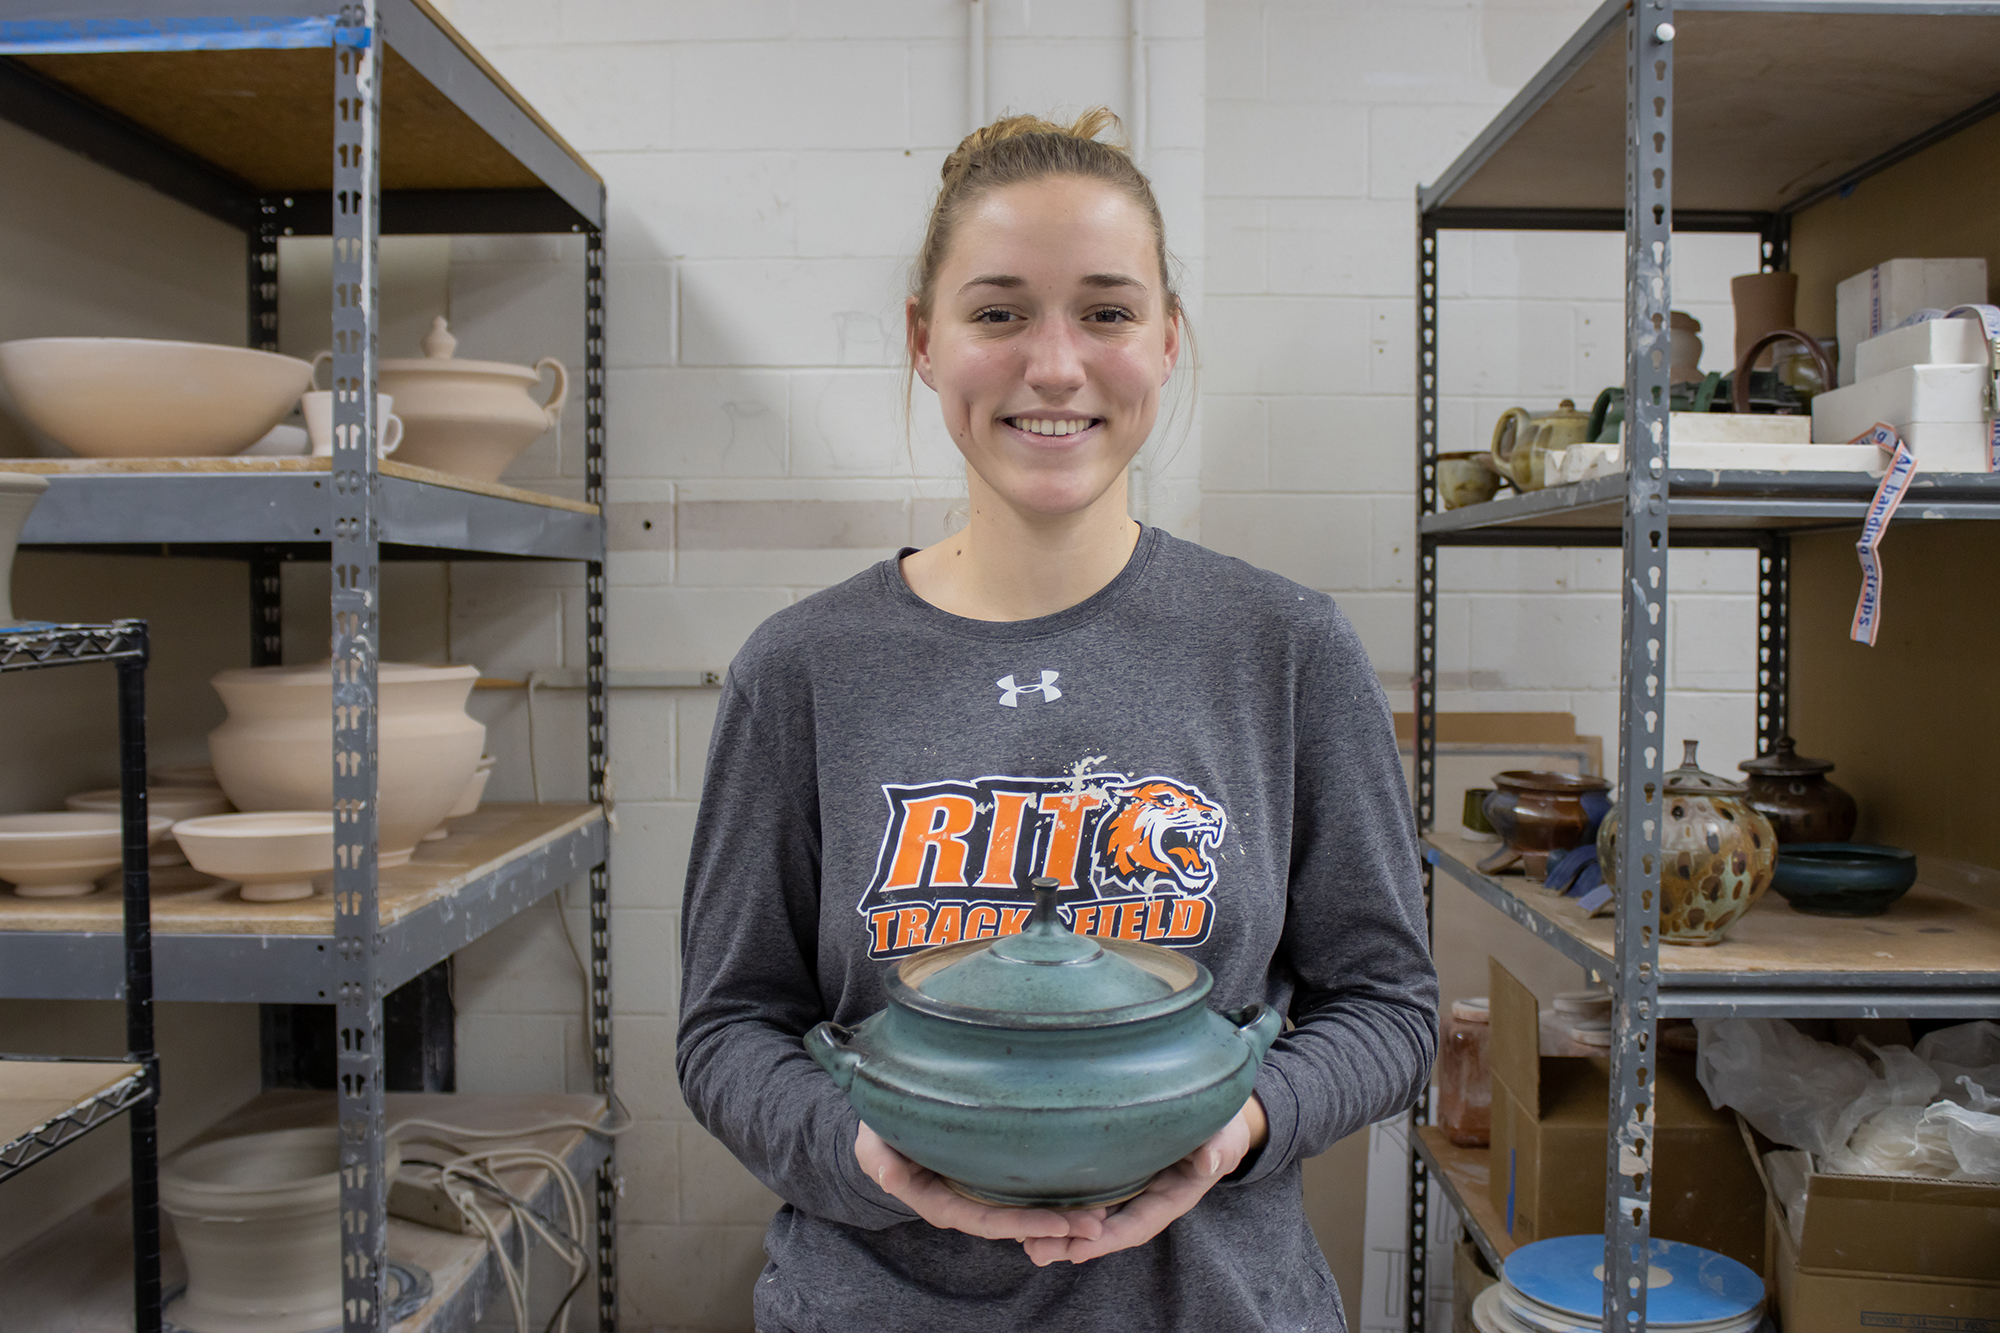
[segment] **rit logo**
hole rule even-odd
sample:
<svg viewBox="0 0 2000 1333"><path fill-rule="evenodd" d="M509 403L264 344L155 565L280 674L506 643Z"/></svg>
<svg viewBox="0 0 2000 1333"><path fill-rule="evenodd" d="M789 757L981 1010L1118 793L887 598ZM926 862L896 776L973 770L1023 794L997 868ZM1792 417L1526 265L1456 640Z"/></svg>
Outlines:
<svg viewBox="0 0 2000 1333"><path fill-rule="evenodd" d="M1012 674L999 678L995 683L1003 691L998 704L1010 708L1019 707L1019 695L1039 693L1045 703L1051 703L1062 698L1062 693L1054 683L1059 677L1059 672L1051 670L1042 670L1039 684L1022 686L1017 684Z"/></svg>

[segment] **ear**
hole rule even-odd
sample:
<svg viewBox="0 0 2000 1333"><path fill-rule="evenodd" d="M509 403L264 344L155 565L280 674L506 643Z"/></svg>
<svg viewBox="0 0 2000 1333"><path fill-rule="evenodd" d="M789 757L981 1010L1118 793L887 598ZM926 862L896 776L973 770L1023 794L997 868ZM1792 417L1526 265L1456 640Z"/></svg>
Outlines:
<svg viewBox="0 0 2000 1333"><path fill-rule="evenodd" d="M905 302L906 334L906 347L911 364L919 378L929 387L935 390L932 374L932 365L929 351L930 327L928 322L920 315L916 298L908 297Z"/></svg>
<svg viewBox="0 0 2000 1333"><path fill-rule="evenodd" d="M1164 368L1161 382L1162 387L1169 381L1176 367L1182 346L1183 314L1177 307L1168 321L1165 332L1164 359Z"/></svg>

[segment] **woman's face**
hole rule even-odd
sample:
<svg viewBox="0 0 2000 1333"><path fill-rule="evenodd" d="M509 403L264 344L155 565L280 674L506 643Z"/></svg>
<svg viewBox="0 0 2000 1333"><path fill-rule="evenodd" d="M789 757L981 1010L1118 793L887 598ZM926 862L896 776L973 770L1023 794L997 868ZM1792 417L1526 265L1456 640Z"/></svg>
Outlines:
<svg viewBox="0 0 2000 1333"><path fill-rule="evenodd" d="M1161 388L1174 368L1180 345L1179 323L1168 316L1151 227L1142 211L1124 193L1099 181L1058 176L997 189L982 197L961 220L937 276L931 316L921 318L912 299L907 312L911 353L916 371L939 396L945 422L978 481L1024 518L1055 518L1080 512L1103 500L1123 508L1125 470L1155 424Z"/></svg>

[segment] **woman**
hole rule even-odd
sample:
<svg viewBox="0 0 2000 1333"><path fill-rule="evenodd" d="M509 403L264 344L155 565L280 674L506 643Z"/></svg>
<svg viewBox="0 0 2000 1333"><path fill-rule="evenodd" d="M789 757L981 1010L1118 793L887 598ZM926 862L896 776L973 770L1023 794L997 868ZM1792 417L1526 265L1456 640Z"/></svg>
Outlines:
<svg viewBox="0 0 2000 1333"><path fill-rule="evenodd" d="M1126 468L1151 431L1185 335L1152 189L1124 152L1094 137L1115 119L1100 109L1067 128L1020 116L978 130L949 157L906 309L909 352L966 460L971 516L964 530L806 599L760 626L731 667L718 714L688 876L678 1068L688 1106L786 1205L772 1222L755 1308L761 1333L851 1331L1343 1329L1335 1286L1302 1214L1300 1159L1409 1104L1424 1085L1435 1046L1436 985L1425 942L1412 822L1388 710L1359 642L1329 598L1136 523L1127 516ZM884 964L927 946L1019 928L1033 874L1057 877L1076 928L1183 948L1213 972L1217 1009L1267 1001L1291 1017L1241 1114L1127 1204L1072 1213L986 1207L959 1196L876 1137L802 1048L801 1036L824 1018L851 1025L884 1006Z"/></svg>

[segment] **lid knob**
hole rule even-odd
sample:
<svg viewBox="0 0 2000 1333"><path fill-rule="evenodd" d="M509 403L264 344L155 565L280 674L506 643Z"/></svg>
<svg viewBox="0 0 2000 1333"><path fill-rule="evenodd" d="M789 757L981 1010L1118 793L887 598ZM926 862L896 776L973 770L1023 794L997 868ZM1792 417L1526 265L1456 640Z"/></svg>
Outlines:
<svg viewBox="0 0 2000 1333"><path fill-rule="evenodd" d="M1035 901L1025 928L1044 934L1062 932L1067 934L1067 928L1062 921L1057 908L1058 883L1055 879L1043 876L1031 880L1030 887Z"/></svg>
<svg viewBox="0 0 2000 1333"><path fill-rule="evenodd" d="M449 331L446 316L440 315L435 317L430 331L423 339L421 345L426 357L434 359L451 359L454 355L458 340Z"/></svg>

